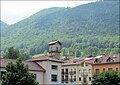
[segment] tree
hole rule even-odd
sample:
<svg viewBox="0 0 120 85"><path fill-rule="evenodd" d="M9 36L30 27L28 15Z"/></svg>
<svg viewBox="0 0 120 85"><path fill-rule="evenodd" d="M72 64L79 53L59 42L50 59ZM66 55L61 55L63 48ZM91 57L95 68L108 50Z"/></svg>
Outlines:
<svg viewBox="0 0 120 85"><path fill-rule="evenodd" d="M13 59L17 59L20 55L19 50L12 48L14 47L9 47L11 48L8 48L8 51L2 56L5 58Z"/></svg>
<svg viewBox="0 0 120 85"><path fill-rule="evenodd" d="M28 54L24 53L25 54L20 54L19 50L18 49L14 49L14 47L12 47L8 48L8 51L4 53L6 54L3 55L4 58L13 59L17 59L19 57L23 58L21 59L24 60L31 58L30 57Z"/></svg>
<svg viewBox="0 0 120 85"><path fill-rule="evenodd" d="M120 72L110 71L106 71L108 72L104 72L99 74L94 75L93 78L92 85L120 85Z"/></svg>
<svg viewBox="0 0 120 85"><path fill-rule="evenodd" d="M33 73L29 73L28 70L28 66L27 65L23 65L25 64L23 63L21 58L18 58L16 62L16 64L11 63L13 62L8 63L8 65L6 65L6 66L5 70L6 68L6 72L2 77L2 85L38 85L38 83L35 79L35 75Z"/></svg>

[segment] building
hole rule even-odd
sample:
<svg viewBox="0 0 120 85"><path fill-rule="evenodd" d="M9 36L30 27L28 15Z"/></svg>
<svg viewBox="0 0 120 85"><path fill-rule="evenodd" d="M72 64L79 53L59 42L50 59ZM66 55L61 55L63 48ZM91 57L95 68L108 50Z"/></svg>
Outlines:
<svg viewBox="0 0 120 85"><path fill-rule="evenodd" d="M86 85L91 85L92 83L92 75L93 77L92 72L92 63L94 60L94 58L85 58L83 61L82 60L78 66L78 75L77 82L78 80L77 84Z"/></svg>
<svg viewBox="0 0 120 85"><path fill-rule="evenodd" d="M61 82L61 67L62 61L60 59L60 46L62 45L59 41L56 41L48 43L49 47L48 54L48 56L42 56L35 58L24 61L22 62L26 65L28 65L29 71L30 72L35 74L36 75L36 79L39 83L40 84L60 84ZM16 62L16 61L12 59L1 59L0 62L1 64L0 65L1 73L4 73L5 71L5 67L8 63L9 62L17 63Z"/></svg>
<svg viewBox="0 0 120 85"><path fill-rule="evenodd" d="M113 55L104 55L99 58L96 58L93 64L92 65L92 70L93 72L91 73L95 74L100 73L106 71L112 71L110 70L119 71L120 73L120 54L115 54Z"/></svg>
<svg viewBox="0 0 120 85"><path fill-rule="evenodd" d="M71 84L77 84L76 79L77 75L77 71L78 63L73 59L71 59L67 61L62 64L62 71L61 69L62 74L61 72L62 77L61 81L62 83Z"/></svg>
<svg viewBox="0 0 120 85"><path fill-rule="evenodd" d="M77 84L86 85L91 84L92 78L92 65L91 64L94 60L94 58L82 58L80 59L72 59L65 61L62 65L62 71L61 69L62 73L62 78L61 82L64 83L73 84Z"/></svg>
<svg viewBox="0 0 120 85"><path fill-rule="evenodd" d="M112 71L110 70L119 71L120 73L120 54L116 54L112 55L104 55L95 57L87 58L73 59L65 60L63 64L62 65L62 71L61 69L62 74L61 72L62 77L61 81L62 83L73 84L87 85L91 85L92 83L92 78L94 74L100 73L106 71Z"/></svg>

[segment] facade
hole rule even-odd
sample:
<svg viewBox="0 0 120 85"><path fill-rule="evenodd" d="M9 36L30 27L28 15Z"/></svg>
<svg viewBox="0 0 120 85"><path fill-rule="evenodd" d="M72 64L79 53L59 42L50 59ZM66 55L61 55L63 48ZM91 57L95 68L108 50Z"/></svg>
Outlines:
<svg viewBox="0 0 120 85"><path fill-rule="evenodd" d="M73 60L70 60L70 61L62 64L62 69L61 70L62 74L61 72L62 78L61 82L64 83L73 84L77 84L77 66L78 68L77 64L78 65L76 62L75 64Z"/></svg>
<svg viewBox="0 0 120 85"><path fill-rule="evenodd" d="M60 45L62 45L59 41L56 41L48 43L49 45L48 56L42 56L35 58L24 61L22 62L26 65L28 65L29 71L30 72L35 74L36 75L36 79L39 83L40 84L61 84L61 67L62 61L60 59ZM1 59L0 62L1 64L0 65L1 73L3 74L5 71L5 67L8 63L9 62L17 63L16 62L16 61L12 59Z"/></svg>
<svg viewBox="0 0 120 85"><path fill-rule="evenodd" d="M119 71L120 73L120 54L113 54L115 55L110 55L112 56L108 55L107 56L105 55L100 58L96 58L93 64L92 63L92 68L93 72L91 73L95 74L100 73L106 71L112 71L110 70Z"/></svg>
<svg viewBox="0 0 120 85"><path fill-rule="evenodd" d="M29 69L30 74L31 73L34 73L36 76L36 80L40 83L38 84L43 84L43 79L45 71L45 69L44 69L39 65L33 62L24 61L23 63L26 65L28 65ZM10 62L16 63L16 61L12 59L1 59L0 62L0 69L1 73L0 71L1 74L5 73L5 69L6 65Z"/></svg>
<svg viewBox="0 0 120 85"><path fill-rule="evenodd" d="M73 60L75 59L69 60L66 62L62 64L62 70L60 71L62 71L61 75L62 73L62 78L61 82L64 83L73 84L77 84L86 85L91 84L92 78L92 65L91 64L93 60L93 58L91 59L86 59L88 60L84 59L79 59Z"/></svg>
<svg viewBox="0 0 120 85"><path fill-rule="evenodd" d="M95 57L87 58L73 59L65 60L63 64L62 65L61 73L62 77L61 82L67 84L74 84L87 85L91 85L93 75L99 73L106 71L110 71L112 70L120 72L120 54L116 54L112 55L104 55Z"/></svg>

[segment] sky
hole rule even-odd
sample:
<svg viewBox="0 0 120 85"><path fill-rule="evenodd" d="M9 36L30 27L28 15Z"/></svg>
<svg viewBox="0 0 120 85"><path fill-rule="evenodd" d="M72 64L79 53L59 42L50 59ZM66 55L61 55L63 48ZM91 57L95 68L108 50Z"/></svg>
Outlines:
<svg viewBox="0 0 120 85"><path fill-rule="evenodd" d="M1 20L6 23L10 25L20 21L36 13L37 12L46 8L55 7L73 7L84 4L94 2L96 1L94 0L87 1L89 0L84 1L80 0L82 1L1 1Z"/></svg>

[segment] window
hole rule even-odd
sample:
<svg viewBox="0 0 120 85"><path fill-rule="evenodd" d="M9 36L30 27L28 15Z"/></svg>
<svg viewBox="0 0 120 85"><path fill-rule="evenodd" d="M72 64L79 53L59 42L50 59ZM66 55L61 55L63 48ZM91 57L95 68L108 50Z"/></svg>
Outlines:
<svg viewBox="0 0 120 85"><path fill-rule="evenodd" d="M86 64L87 67L88 65L88 63L84 63Z"/></svg>
<svg viewBox="0 0 120 85"><path fill-rule="evenodd" d="M108 68L108 71L112 71L112 68Z"/></svg>
<svg viewBox="0 0 120 85"><path fill-rule="evenodd" d="M58 52L58 47L56 47L56 51Z"/></svg>
<svg viewBox="0 0 120 85"><path fill-rule="evenodd" d="M84 64L84 63L82 63L81 65L83 68Z"/></svg>
<svg viewBox="0 0 120 85"><path fill-rule="evenodd" d="M100 73L99 72L99 69L96 69L96 74Z"/></svg>
<svg viewBox="0 0 120 85"><path fill-rule="evenodd" d="M67 71L64 73L68 74L68 69L64 69Z"/></svg>
<svg viewBox="0 0 120 85"><path fill-rule="evenodd" d="M81 81L81 77L79 77L79 81Z"/></svg>
<svg viewBox="0 0 120 85"><path fill-rule="evenodd" d="M74 74L76 74L76 69L74 69Z"/></svg>
<svg viewBox="0 0 120 85"><path fill-rule="evenodd" d="M57 75L56 74L52 74L51 77L51 81L53 82L57 82Z"/></svg>
<svg viewBox="0 0 120 85"><path fill-rule="evenodd" d="M89 69L89 74L91 74L91 69Z"/></svg>
<svg viewBox="0 0 120 85"><path fill-rule="evenodd" d="M116 71L118 71L118 68L116 68Z"/></svg>
<svg viewBox="0 0 120 85"><path fill-rule="evenodd" d="M105 70L105 68L103 68L103 73Z"/></svg>
<svg viewBox="0 0 120 85"><path fill-rule="evenodd" d="M50 52L52 52L53 48L52 46L50 49Z"/></svg>
<svg viewBox="0 0 120 85"><path fill-rule="evenodd" d="M64 75L64 69L62 69L62 75Z"/></svg>
<svg viewBox="0 0 120 85"><path fill-rule="evenodd" d="M68 83L68 76L69 75L65 76L65 83Z"/></svg>
<svg viewBox="0 0 120 85"><path fill-rule="evenodd" d="M59 69L58 68L58 66L56 65L52 65L52 67L51 68L55 70Z"/></svg>
<svg viewBox="0 0 120 85"><path fill-rule="evenodd" d="M61 82L64 83L64 76L62 76Z"/></svg>
<svg viewBox="0 0 120 85"><path fill-rule="evenodd" d="M81 70L79 70L80 75L81 74Z"/></svg>
<svg viewBox="0 0 120 85"><path fill-rule="evenodd" d="M91 81L91 77L89 77L89 81Z"/></svg>
<svg viewBox="0 0 120 85"><path fill-rule="evenodd" d="M76 81L76 76L74 76L74 81Z"/></svg>
<svg viewBox="0 0 120 85"><path fill-rule="evenodd" d="M83 78L83 82L86 83L86 78Z"/></svg>
<svg viewBox="0 0 120 85"><path fill-rule="evenodd" d="M83 69L83 75L86 76L87 74L87 70L85 69Z"/></svg>

